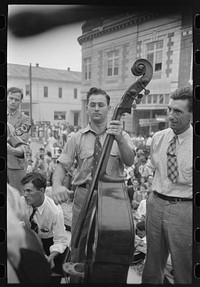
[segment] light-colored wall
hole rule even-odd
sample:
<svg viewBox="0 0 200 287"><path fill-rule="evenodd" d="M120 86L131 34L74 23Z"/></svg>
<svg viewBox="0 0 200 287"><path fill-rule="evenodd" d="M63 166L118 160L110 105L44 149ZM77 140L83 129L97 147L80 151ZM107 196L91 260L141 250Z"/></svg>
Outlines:
<svg viewBox="0 0 200 287"><path fill-rule="evenodd" d="M32 117L35 122L44 120L49 121L53 124L59 122L56 120L54 120L54 111L66 111L66 121L73 125L73 112L77 112L81 113L81 101L80 96L81 82L79 83L66 82L48 81L36 80L32 79L32 104L33 102L32 109ZM30 84L29 79L27 78L15 78L8 76L8 87L16 86L22 89L24 93L24 97L23 102L30 103L30 96L26 96L25 91L25 86ZM62 87L63 91L62 98L58 97L58 87ZM48 86L48 96L46 99L44 96L44 86ZM74 99L74 91L75 87L77 90L77 99ZM82 121L79 119L79 123Z"/></svg>

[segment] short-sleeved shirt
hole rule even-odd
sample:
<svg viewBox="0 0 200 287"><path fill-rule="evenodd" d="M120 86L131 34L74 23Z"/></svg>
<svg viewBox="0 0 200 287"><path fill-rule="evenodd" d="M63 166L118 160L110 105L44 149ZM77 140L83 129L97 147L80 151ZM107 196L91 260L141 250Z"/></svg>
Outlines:
<svg viewBox="0 0 200 287"><path fill-rule="evenodd" d="M58 162L64 167L66 171L69 171L74 162L75 157L78 162L78 166L75 172L73 183L75 185L80 185L86 182L90 183L92 179L91 176L94 149L95 137L95 133L92 129L88 123L87 127L75 133L70 137L65 146L62 153L58 159ZM113 144L108 161L106 169L106 173L113 177L123 176L124 166L123 161L122 161L119 149L116 141L114 140ZM128 144L132 148L134 148L130 136L123 130L123 135ZM107 134L105 130L105 132L99 136L101 144L103 145Z"/></svg>
<svg viewBox="0 0 200 287"><path fill-rule="evenodd" d="M31 124L30 119L28 116L22 113L18 110L12 114L7 113L7 121L16 129L22 126L22 124L29 124L29 125ZM28 142L28 140L30 136L30 131L28 132L23 134L21 137L23 141Z"/></svg>
<svg viewBox="0 0 200 287"><path fill-rule="evenodd" d="M14 131L14 127L11 124L7 123L8 133L9 137L9 141L8 141L11 146L19 149L23 152L23 156L22 158L9 154L7 154L7 168L17 170L26 170L27 166L27 154L30 150L30 149L29 145L25 142L24 142L22 138L18 136L13 136Z"/></svg>
<svg viewBox="0 0 200 287"><path fill-rule="evenodd" d="M170 143L175 134L171 128L166 129L155 133L152 139L151 150L151 160L147 165L155 171L152 185L152 189L160 193L170 196L181 197L192 198L192 170L193 162L192 158L193 152L193 146L192 142L193 136L193 129L191 125L184 133L178 135L176 150L177 161L179 174L178 182L173 183L168 179L167 174L167 150Z"/></svg>

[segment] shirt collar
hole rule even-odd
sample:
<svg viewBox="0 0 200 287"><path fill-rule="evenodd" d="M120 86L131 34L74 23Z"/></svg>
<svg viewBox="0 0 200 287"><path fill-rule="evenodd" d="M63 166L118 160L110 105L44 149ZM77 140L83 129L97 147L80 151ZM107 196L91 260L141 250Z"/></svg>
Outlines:
<svg viewBox="0 0 200 287"><path fill-rule="evenodd" d="M37 210L40 214L41 216L46 205L46 196L44 196L44 200L42 204L43 205L38 206L37 209Z"/></svg>
<svg viewBox="0 0 200 287"><path fill-rule="evenodd" d="M96 133L92 128L90 124L88 122L88 125L84 128L82 129L82 133L86 133L90 131L96 135ZM107 128L106 128L104 132L100 133L103 134L104 134Z"/></svg>
<svg viewBox="0 0 200 287"><path fill-rule="evenodd" d="M90 131L93 131L89 123L86 127L81 130L82 133L86 133Z"/></svg>
<svg viewBox="0 0 200 287"><path fill-rule="evenodd" d="M186 138L187 138L192 136L193 130L192 125L190 125L190 126L186 131L182 133L177 136L178 137L177 140L180 145ZM170 134L168 142L170 142L175 135L174 131L171 129L170 130Z"/></svg>
<svg viewBox="0 0 200 287"><path fill-rule="evenodd" d="M15 115L19 117L20 115L20 114L19 110L17 110L12 113L9 111L8 110L8 115L11 116Z"/></svg>
<svg viewBox="0 0 200 287"><path fill-rule="evenodd" d="M184 132L179 135L178 136L179 143L182 143L186 138L191 137L192 137L193 131L192 125L190 125L190 127Z"/></svg>

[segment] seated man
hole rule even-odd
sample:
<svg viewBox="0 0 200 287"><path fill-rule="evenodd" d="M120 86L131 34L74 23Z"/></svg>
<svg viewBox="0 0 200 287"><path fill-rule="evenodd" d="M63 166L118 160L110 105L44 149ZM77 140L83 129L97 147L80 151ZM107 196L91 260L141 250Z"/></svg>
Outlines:
<svg viewBox="0 0 200 287"><path fill-rule="evenodd" d="M134 210L138 210L137 209L140 203L143 199L145 199L146 186L144 184L140 184L136 189L136 191L133 196L133 198L132 205Z"/></svg>
<svg viewBox="0 0 200 287"><path fill-rule="evenodd" d="M46 254L52 270L55 273L62 275L62 264L64 260L65 255L65 251L67 251L68 239L64 224L64 218L62 209L60 205L56 205L52 199L45 195L46 180L41 174L32 172L26 175L22 180L23 189L24 193L21 199L23 206L23 220L26 225L38 234L42 242L43 248ZM62 278L60 276L59 280Z"/></svg>
<svg viewBox="0 0 200 287"><path fill-rule="evenodd" d="M23 207L21 206L20 195L17 190L8 184L7 185L7 276L8 284L14 284L19 283L24 285L28 284L49 283L51 282L50 271L50 267L45 257L45 254L41 242L36 233L31 230L22 224L21 224L20 220L22 216Z"/></svg>
<svg viewBox="0 0 200 287"><path fill-rule="evenodd" d="M139 262L145 258L146 254L146 239L145 222L143 221L139 221L136 225L135 245L135 248L133 262L134 264Z"/></svg>

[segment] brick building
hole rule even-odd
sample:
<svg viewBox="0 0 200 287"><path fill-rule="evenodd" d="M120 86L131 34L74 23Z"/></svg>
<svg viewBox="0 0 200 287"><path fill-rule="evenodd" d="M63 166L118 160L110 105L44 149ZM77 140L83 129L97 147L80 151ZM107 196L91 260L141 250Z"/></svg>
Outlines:
<svg viewBox="0 0 200 287"><path fill-rule="evenodd" d="M131 67L136 60L140 58L148 59L152 63L153 69L153 76L151 81L148 86L150 93L148 96L144 96L140 105L130 114L125 114L122 118L124 129L130 132L147 134L151 131L155 131L167 127L166 116L166 109L169 99L169 94L178 87L184 85L192 84L192 13L184 9L167 13L154 9L154 12L147 12L128 13L111 18L105 18L87 21L82 27L82 34L78 39L79 43L82 47L82 87L81 92L82 110L81 121L85 126L88 120L85 108L86 104L86 92L93 86L99 87L106 90L111 97L111 104L112 108L109 117L113 114L114 108L119 102L121 97L128 86L138 79L131 72Z"/></svg>

